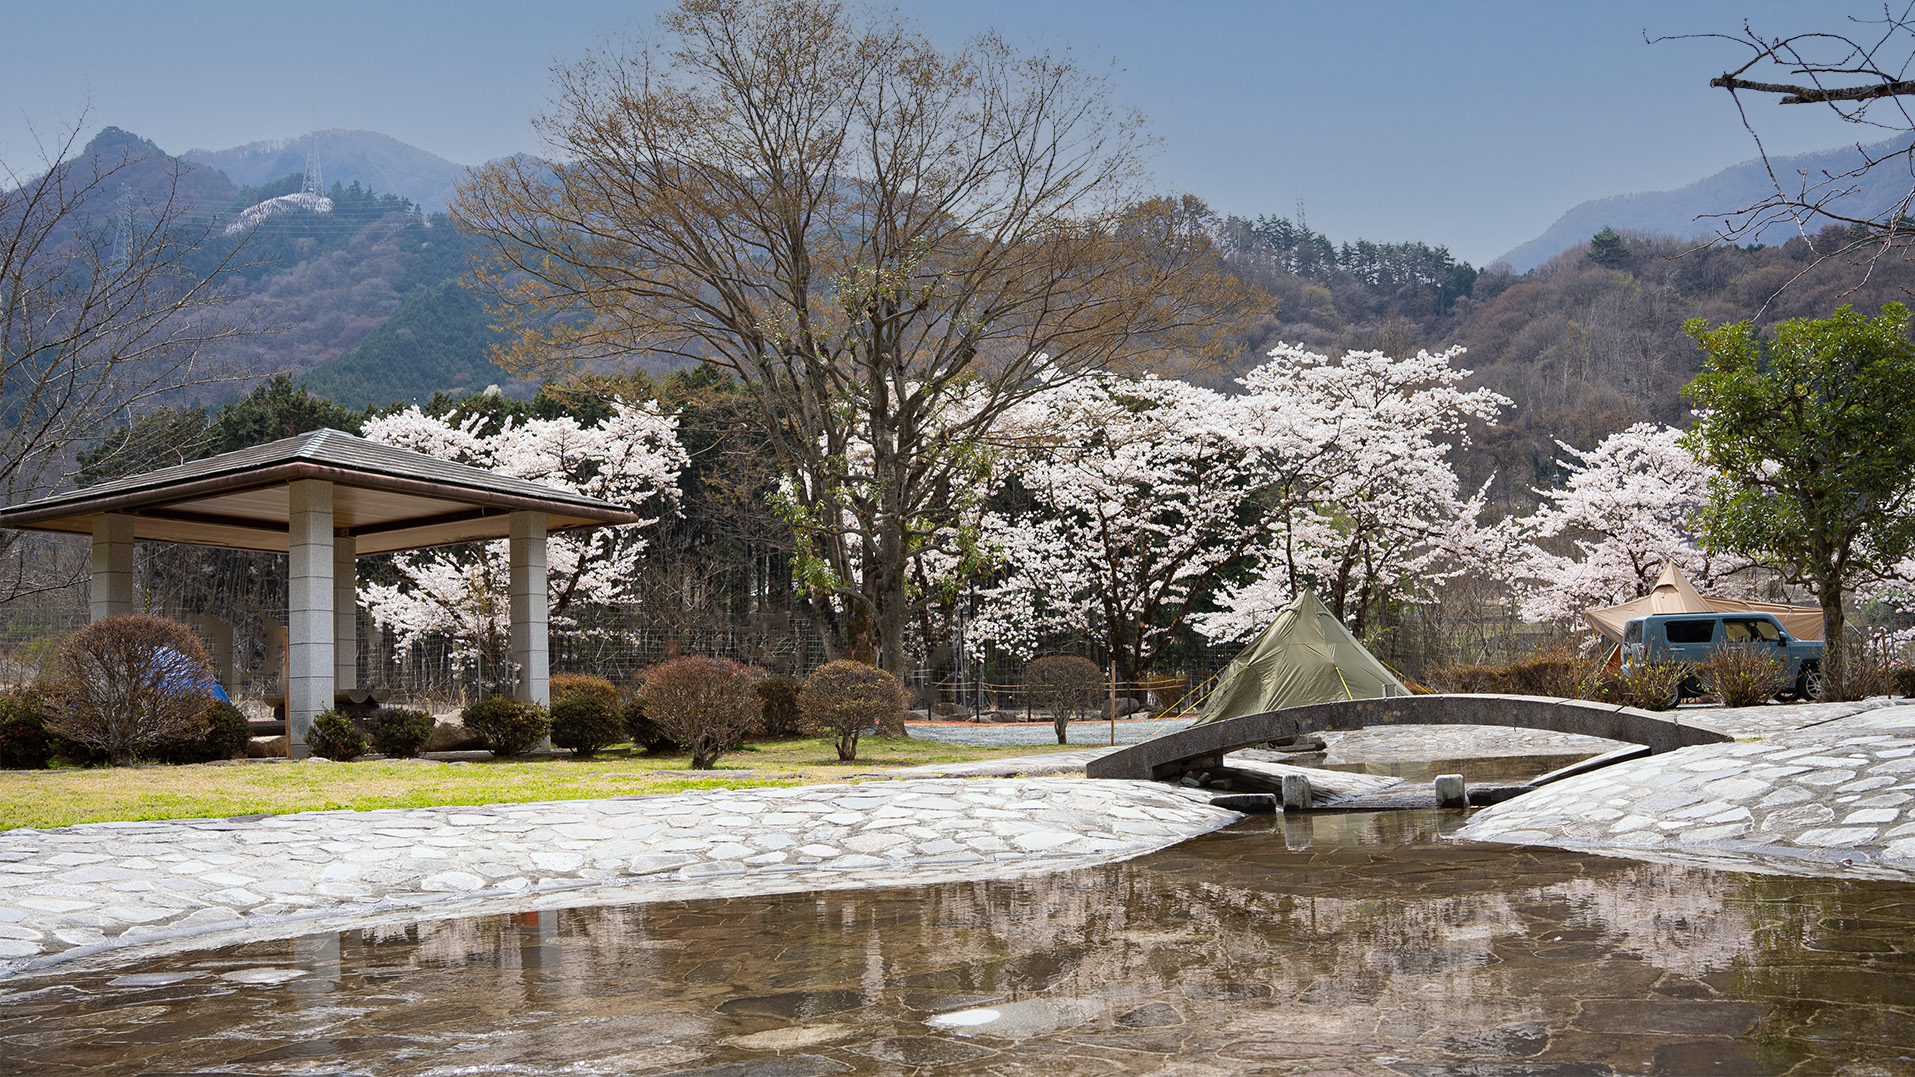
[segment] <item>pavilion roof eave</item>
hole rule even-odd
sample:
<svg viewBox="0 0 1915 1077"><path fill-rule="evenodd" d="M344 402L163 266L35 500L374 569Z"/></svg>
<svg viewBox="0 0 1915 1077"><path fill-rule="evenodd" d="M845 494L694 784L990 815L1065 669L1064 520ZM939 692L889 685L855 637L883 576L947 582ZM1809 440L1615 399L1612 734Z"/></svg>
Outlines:
<svg viewBox="0 0 1915 1077"><path fill-rule="evenodd" d="M335 531L360 538L360 552L373 554L508 537L512 512L531 511L545 514L548 533L645 522L644 518L622 506L581 494L377 444L336 431L319 432L53 496L0 511L0 527L90 534L96 514L120 514L133 518L135 539L279 552L287 550L288 508L280 491L295 480L314 479L334 483L338 508L356 503L366 511L339 516Z"/></svg>

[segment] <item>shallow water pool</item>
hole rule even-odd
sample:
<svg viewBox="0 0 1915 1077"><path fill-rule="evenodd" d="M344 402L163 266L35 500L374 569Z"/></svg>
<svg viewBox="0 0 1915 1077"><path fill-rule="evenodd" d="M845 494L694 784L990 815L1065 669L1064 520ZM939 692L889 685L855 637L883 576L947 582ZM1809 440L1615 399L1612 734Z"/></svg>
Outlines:
<svg viewBox="0 0 1915 1077"><path fill-rule="evenodd" d="M573 910L393 926L172 956L101 970L60 969L0 983L0 1073L649 1074L778 1077L836 1073L1147 1074L1265 1073L1500 1074L1910 1072L1915 1060L1915 885L1745 875L1448 840L1461 815L1405 812L1258 818L1136 861L1033 879Z"/></svg>

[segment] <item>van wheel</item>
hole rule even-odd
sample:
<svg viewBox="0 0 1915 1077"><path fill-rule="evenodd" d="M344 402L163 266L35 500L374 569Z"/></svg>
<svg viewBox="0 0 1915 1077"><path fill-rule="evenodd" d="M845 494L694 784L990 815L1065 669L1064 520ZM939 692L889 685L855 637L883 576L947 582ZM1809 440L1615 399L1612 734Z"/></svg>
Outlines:
<svg viewBox="0 0 1915 1077"><path fill-rule="evenodd" d="M1823 674L1818 665L1804 665L1794 685L1793 698L1800 701L1819 701L1823 698L1824 684Z"/></svg>

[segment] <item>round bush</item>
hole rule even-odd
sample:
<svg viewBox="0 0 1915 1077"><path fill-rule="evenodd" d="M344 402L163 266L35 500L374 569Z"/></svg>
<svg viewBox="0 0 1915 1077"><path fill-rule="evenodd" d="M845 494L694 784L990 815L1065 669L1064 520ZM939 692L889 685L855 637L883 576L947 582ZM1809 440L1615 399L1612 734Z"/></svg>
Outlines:
<svg viewBox="0 0 1915 1077"><path fill-rule="evenodd" d="M397 758L410 758L416 756L431 734L434 722L431 715L423 710L400 708L382 708L365 720L366 731L377 753Z"/></svg>
<svg viewBox="0 0 1915 1077"><path fill-rule="evenodd" d="M584 696L597 698L613 711L617 710L619 699L618 689L607 678L586 674L563 673L551 675L547 685L552 702Z"/></svg>
<svg viewBox="0 0 1915 1077"><path fill-rule="evenodd" d="M194 739L206 734L206 701L213 681L205 648L189 626L162 618L137 614L120 614L96 620L80 628L61 647L60 654L64 677L55 692L58 717L49 730L106 754L113 765L131 764L137 752L153 750L169 742Z"/></svg>
<svg viewBox="0 0 1915 1077"><path fill-rule="evenodd" d="M654 754L673 754L685 750L648 717L643 697L635 697L621 709L620 720L627 737L634 746Z"/></svg>
<svg viewBox="0 0 1915 1077"><path fill-rule="evenodd" d="M192 764L233 758L243 754L251 738L249 721L241 710L230 702L214 699L208 701L204 712L207 723L207 731L199 737L166 743L159 747L157 754L161 761L174 764Z"/></svg>
<svg viewBox="0 0 1915 1077"><path fill-rule="evenodd" d="M489 696L463 709L461 713L462 722L471 731L485 740L490 750L499 755L522 755L534 749L551 732L551 723L546 711L536 703L519 701L503 696Z"/></svg>
<svg viewBox="0 0 1915 1077"><path fill-rule="evenodd" d="M659 730L691 752L693 769L708 769L756 725L759 718L759 707L748 668L735 661L708 656L689 656L664 661L651 669L640 692L646 716Z"/></svg>
<svg viewBox="0 0 1915 1077"><path fill-rule="evenodd" d="M45 769L56 752L56 739L45 729L50 717L44 701L29 688L0 694L0 769Z"/></svg>
<svg viewBox="0 0 1915 1077"><path fill-rule="evenodd" d="M759 679L753 687L761 703L761 725L765 736L777 738L800 736L805 732L805 724L797 702L801 682L787 676L774 674Z"/></svg>
<svg viewBox="0 0 1915 1077"><path fill-rule="evenodd" d="M329 710L316 717L307 737L307 746L312 754L336 761L346 762L367 752L367 740L357 729L352 718L335 710Z"/></svg>
<svg viewBox="0 0 1915 1077"><path fill-rule="evenodd" d="M1054 731L1060 745L1067 742L1068 722L1088 717L1098 706L1107 689L1104 675L1095 662L1080 656L1064 655L1038 658L1025 667L1025 684L1035 701L1052 712Z"/></svg>
<svg viewBox="0 0 1915 1077"><path fill-rule="evenodd" d="M620 742L626 736L614 692L610 701L597 693L584 692L555 697L551 707L551 737L554 746L571 749L577 756L586 757L601 749Z"/></svg>
<svg viewBox="0 0 1915 1077"><path fill-rule="evenodd" d="M821 666L810 675L799 692L798 705L806 721L829 731L834 737L840 761L855 761L858 740L863 731L898 719L908 700L908 694L896 677L876 667L850 660L837 660Z"/></svg>

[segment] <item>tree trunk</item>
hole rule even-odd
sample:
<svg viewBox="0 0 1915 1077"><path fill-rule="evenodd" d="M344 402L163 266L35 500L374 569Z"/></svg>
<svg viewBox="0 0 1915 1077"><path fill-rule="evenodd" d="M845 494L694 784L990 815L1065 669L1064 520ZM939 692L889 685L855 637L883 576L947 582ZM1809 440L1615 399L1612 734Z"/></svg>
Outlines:
<svg viewBox="0 0 1915 1077"><path fill-rule="evenodd" d="M1817 580L1823 619L1823 635L1825 647L1822 666L1825 699L1831 691L1839 692L1846 680L1845 657L1842 645L1845 631L1845 614L1841 585L1827 576Z"/></svg>

